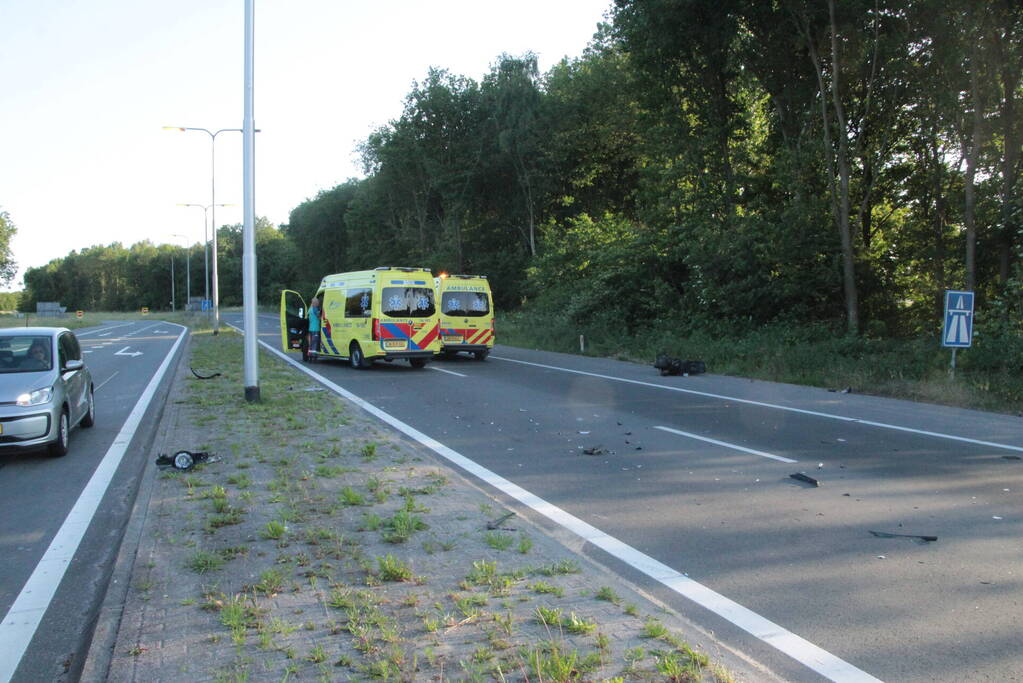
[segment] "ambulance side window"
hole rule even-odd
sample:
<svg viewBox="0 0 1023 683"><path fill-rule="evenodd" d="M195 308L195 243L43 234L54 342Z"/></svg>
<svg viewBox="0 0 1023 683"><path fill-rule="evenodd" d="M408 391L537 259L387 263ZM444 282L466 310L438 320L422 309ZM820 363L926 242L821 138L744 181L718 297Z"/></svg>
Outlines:
<svg viewBox="0 0 1023 683"><path fill-rule="evenodd" d="M346 296L345 316L351 318L367 318L371 316L372 306L372 289L369 288L347 289Z"/></svg>

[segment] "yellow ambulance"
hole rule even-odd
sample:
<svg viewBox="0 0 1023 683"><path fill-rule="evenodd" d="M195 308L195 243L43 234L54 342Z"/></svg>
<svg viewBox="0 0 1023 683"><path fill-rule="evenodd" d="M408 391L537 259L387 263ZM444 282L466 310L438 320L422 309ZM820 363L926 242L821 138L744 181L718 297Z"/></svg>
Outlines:
<svg viewBox="0 0 1023 683"><path fill-rule="evenodd" d="M379 267L375 269L329 275L323 278L315 295L321 302L321 337L319 353L312 353L307 348L307 306L301 295L293 290L282 290L280 308L282 346L284 350L302 350L304 361L312 357L346 359L355 369L369 368L374 360L408 360L413 367L420 368L441 351L439 335L440 321L435 302L434 277L428 268Z"/></svg>
<svg viewBox="0 0 1023 683"><path fill-rule="evenodd" d="M485 275L454 275L442 274L434 280L440 307L440 335L443 353L448 356L461 351L472 353L477 360L484 360L494 345L495 331L491 289Z"/></svg>

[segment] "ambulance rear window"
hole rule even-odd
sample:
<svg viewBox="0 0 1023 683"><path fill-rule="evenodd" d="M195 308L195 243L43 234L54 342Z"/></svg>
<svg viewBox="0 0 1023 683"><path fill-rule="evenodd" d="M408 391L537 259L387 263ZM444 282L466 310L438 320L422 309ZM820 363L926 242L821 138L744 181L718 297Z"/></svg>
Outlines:
<svg viewBox="0 0 1023 683"><path fill-rule="evenodd" d="M384 287L382 291L382 303L381 308L384 315L392 317L419 318L429 317L435 315L434 293L432 288L426 287Z"/></svg>
<svg viewBox="0 0 1023 683"><path fill-rule="evenodd" d="M453 316L476 317L488 315L490 311L489 298L485 292L448 291L442 294L441 308L442 314Z"/></svg>

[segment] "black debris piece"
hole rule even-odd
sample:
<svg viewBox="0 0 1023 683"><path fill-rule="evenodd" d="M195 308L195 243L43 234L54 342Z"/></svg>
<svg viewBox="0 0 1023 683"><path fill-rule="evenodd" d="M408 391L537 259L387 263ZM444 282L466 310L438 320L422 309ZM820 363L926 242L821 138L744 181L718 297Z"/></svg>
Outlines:
<svg viewBox="0 0 1023 683"><path fill-rule="evenodd" d="M192 368L190 367L191 372L196 378L204 380L211 379L216 377L221 376L220 371L210 375L202 375L197 372Z"/></svg>
<svg viewBox="0 0 1023 683"><path fill-rule="evenodd" d="M614 452L604 448L604 447L599 445L582 449L583 454L596 456L601 455L614 454Z"/></svg>
<svg viewBox="0 0 1023 683"><path fill-rule="evenodd" d="M705 364L703 361L695 360L684 360L677 358L671 357L664 353L662 353L657 356L653 365L659 370L662 376L670 375L693 374L700 374L706 371Z"/></svg>
<svg viewBox="0 0 1023 683"><path fill-rule="evenodd" d="M159 469L163 470L171 468L182 470L189 470L197 464L216 462L220 460L218 456L205 452L194 452L183 450L170 455L162 454L157 457L155 462Z"/></svg>
<svg viewBox="0 0 1023 683"><path fill-rule="evenodd" d="M1021 456L1011 455L1003 455L1002 458L1008 460L1017 460L1015 461L1021 460Z"/></svg>
<svg viewBox="0 0 1023 683"><path fill-rule="evenodd" d="M815 487L819 487L820 483L818 480L803 473L799 472L788 475L792 478L812 485Z"/></svg>
<svg viewBox="0 0 1023 683"><path fill-rule="evenodd" d="M500 530L513 531L516 529L500 526L506 521L516 514L513 512L509 512L496 520L487 522L486 527L489 530Z"/></svg>
<svg viewBox="0 0 1023 683"><path fill-rule="evenodd" d="M917 539L923 542L932 542L937 541L938 536L892 533L869 530L869 533L878 538L906 538Z"/></svg>

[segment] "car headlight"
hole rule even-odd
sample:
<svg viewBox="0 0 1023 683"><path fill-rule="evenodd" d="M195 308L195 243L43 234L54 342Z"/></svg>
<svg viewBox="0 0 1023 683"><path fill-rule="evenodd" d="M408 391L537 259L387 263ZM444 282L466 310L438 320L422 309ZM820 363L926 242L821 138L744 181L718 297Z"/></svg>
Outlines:
<svg viewBox="0 0 1023 683"><path fill-rule="evenodd" d="M29 393L22 394L17 397L16 402L17 406L32 406L44 404L50 402L53 396L53 389L50 387L33 391Z"/></svg>

